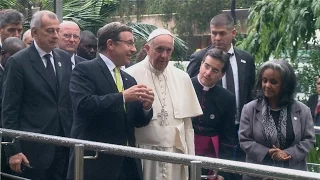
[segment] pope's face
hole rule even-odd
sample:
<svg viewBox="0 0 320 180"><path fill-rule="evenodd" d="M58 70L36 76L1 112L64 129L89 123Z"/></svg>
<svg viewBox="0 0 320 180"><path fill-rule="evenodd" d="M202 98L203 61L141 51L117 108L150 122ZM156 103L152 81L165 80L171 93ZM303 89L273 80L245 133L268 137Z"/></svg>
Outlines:
<svg viewBox="0 0 320 180"><path fill-rule="evenodd" d="M150 62L154 68L160 71L163 71L167 66L171 57L174 47L173 39L172 36L168 35L161 35L154 38L148 46L148 43L145 47L147 51L147 53L149 57Z"/></svg>

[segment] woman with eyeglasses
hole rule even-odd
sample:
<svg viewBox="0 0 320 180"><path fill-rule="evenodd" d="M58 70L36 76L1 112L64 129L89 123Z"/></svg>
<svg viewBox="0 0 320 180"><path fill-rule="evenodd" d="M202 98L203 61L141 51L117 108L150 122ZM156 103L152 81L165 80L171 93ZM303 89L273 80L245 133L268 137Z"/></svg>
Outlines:
<svg viewBox="0 0 320 180"><path fill-rule="evenodd" d="M307 170L306 157L313 147L315 142L315 137L313 125L313 121L310 110L306 105L298 101L294 100L294 94L297 82L293 68L284 60L273 60L267 62L262 65L258 73L258 79L255 88L256 99L245 105L242 111L240 123L239 135L240 145L246 154L246 162L302 170ZM245 175L242 179L263 179Z"/></svg>

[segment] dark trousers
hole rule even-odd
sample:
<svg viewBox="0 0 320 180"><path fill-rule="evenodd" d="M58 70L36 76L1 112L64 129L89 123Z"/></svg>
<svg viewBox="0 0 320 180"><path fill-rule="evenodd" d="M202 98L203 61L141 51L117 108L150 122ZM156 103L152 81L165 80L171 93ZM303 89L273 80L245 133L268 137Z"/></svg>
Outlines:
<svg viewBox="0 0 320 180"><path fill-rule="evenodd" d="M125 157L124 160L122 170L118 179L119 180L141 180L140 176L139 175L137 167L137 163L136 163L135 159L127 157Z"/></svg>
<svg viewBox="0 0 320 180"><path fill-rule="evenodd" d="M25 169L25 171L21 174L17 173L14 175L20 176L34 180L65 180L66 178L68 164L69 154L69 148L57 146L56 148L54 160L48 169L35 169L37 168Z"/></svg>

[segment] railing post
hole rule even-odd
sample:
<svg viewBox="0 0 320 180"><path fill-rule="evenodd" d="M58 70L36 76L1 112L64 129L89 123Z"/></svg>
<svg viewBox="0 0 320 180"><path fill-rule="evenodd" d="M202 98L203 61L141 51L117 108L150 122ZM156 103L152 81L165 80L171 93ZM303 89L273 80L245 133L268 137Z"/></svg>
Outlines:
<svg viewBox="0 0 320 180"><path fill-rule="evenodd" d="M191 179L189 180L201 180L201 161L191 161L190 175Z"/></svg>
<svg viewBox="0 0 320 180"><path fill-rule="evenodd" d="M1 166L2 167L1 161L2 163L2 158L5 158L3 157L2 156L2 131L0 131L0 173L1 171L0 176L0 180L2 179L2 174L1 176L2 172L1 170L2 170Z"/></svg>
<svg viewBox="0 0 320 180"><path fill-rule="evenodd" d="M74 179L77 180L83 180L83 176L84 162L83 155L84 157L84 145L82 144L75 144L74 150L75 152L74 169Z"/></svg>

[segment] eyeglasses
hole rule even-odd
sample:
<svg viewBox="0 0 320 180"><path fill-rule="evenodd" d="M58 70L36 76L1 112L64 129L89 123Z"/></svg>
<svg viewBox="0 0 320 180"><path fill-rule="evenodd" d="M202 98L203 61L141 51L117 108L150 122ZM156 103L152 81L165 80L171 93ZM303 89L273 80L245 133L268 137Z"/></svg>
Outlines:
<svg viewBox="0 0 320 180"><path fill-rule="evenodd" d="M80 36L75 34L64 34L62 35L65 39L69 40L73 37L74 40L79 40L80 38Z"/></svg>
<svg viewBox="0 0 320 180"><path fill-rule="evenodd" d="M123 40L116 40L124 43L129 47L133 47L135 44L135 42L130 40L127 41Z"/></svg>

